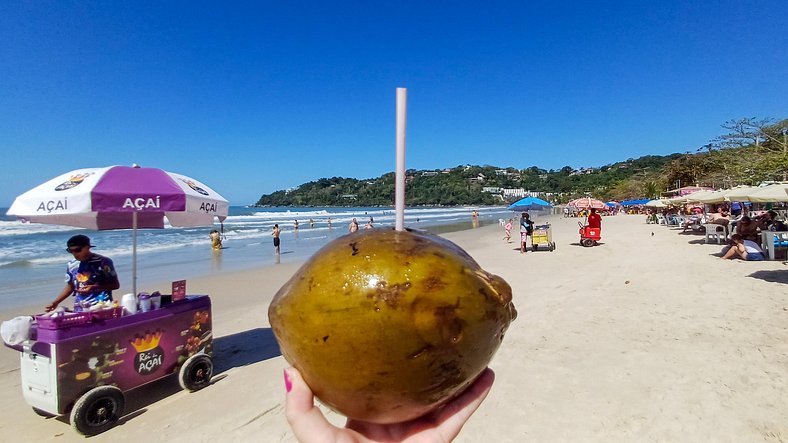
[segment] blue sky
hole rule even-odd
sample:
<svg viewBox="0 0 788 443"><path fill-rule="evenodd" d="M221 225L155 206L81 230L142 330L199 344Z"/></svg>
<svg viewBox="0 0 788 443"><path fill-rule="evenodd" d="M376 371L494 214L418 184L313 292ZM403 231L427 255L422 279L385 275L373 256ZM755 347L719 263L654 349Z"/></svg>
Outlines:
<svg viewBox="0 0 788 443"><path fill-rule="evenodd" d="M181 173L203 180L235 204L253 203L260 195L323 177L375 177L395 169L395 87L408 87L407 167L421 170L466 164L550 168L598 166L636 156L691 151L723 132L719 124L738 117L788 118L788 26L784 1L632 1L616 2L298 2L157 2L19 1L0 4L0 152L5 160L0 165L0 206L7 206L16 195L60 173L79 167L137 163Z"/></svg>

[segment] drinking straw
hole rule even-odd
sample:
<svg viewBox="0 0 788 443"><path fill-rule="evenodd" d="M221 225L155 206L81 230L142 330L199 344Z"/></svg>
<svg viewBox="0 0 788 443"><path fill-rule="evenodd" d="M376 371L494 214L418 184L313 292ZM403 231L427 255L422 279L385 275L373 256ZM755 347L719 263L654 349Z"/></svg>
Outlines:
<svg viewBox="0 0 788 443"><path fill-rule="evenodd" d="M396 88L396 160L395 183L395 230L400 231L404 230L405 183L405 157L407 92L407 88Z"/></svg>

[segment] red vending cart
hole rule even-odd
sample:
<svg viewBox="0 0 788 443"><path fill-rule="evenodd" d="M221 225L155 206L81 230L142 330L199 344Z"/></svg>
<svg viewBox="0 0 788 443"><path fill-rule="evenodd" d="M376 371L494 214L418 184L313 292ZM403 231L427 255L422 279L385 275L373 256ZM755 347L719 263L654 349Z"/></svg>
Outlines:
<svg viewBox="0 0 788 443"><path fill-rule="evenodd" d="M37 315L28 341L11 347L21 352L21 366L22 388L25 400L41 415L60 415L70 413L72 428L85 435L97 434L114 426L123 413L125 403L124 392L176 373L183 389L196 390L208 386L213 372L212 353L211 304L209 296L187 296L185 299L163 304L156 310L121 316L122 307L90 312L68 313L59 316Z"/></svg>

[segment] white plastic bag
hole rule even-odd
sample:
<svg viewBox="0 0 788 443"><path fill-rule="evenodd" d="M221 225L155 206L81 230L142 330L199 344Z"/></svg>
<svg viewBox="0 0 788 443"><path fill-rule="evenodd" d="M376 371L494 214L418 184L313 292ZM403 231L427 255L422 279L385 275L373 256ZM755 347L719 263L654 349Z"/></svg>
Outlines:
<svg viewBox="0 0 788 443"><path fill-rule="evenodd" d="M30 331L33 321L33 317L29 316L20 316L7 321L3 321L0 327L0 336L2 336L3 341L9 345L17 345L30 338Z"/></svg>

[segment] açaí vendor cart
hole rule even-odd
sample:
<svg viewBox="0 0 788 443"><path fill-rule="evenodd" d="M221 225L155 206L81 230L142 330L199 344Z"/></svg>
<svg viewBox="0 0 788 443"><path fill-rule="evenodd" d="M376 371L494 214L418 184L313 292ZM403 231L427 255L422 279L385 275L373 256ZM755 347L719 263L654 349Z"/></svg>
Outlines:
<svg viewBox="0 0 788 443"><path fill-rule="evenodd" d="M160 309L122 317L120 308L65 314L60 317L36 316L29 339L15 348L22 351L21 360L25 398L35 409L51 414L71 413L72 425L85 435L99 433L113 426L122 412L124 390L134 388L177 371L181 373L181 383L191 389L201 387L210 380L211 364L210 300L208 296L197 296L166 303L166 297ZM222 222L227 216L229 205L226 199L201 182L192 178L154 168L143 168L136 165L78 169L58 176L18 196L9 209L8 215L14 215L24 222L65 225L96 230L132 229L132 289L137 294L137 228L163 229L165 217L172 227L212 226L216 217Z"/></svg>
<svg viewBox="0 0 788 443"><path fill-rule="evenodd" d="M123 315L123 308L117 307L94 311L74 312L37 315L26 340L16 345L6 345L21 352L21 383L24 398L38 414L55 416L70 413L70 421L75 430L86 435L93 435L111 428L124 413L124 392L177 373L183 389L197 390L209 385L213 370L212 353L211 304L209 296L190 296L172 303L166 295L159 309Z"/></svg>

